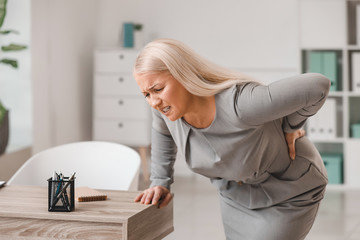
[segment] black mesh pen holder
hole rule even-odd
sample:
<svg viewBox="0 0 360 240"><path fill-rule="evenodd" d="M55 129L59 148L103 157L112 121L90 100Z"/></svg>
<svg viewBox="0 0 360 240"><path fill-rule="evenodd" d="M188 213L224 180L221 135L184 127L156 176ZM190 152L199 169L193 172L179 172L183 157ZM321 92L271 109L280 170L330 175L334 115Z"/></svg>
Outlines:
<svg viewBox="0 0 360 240"><path fill-rule="evenodd" d="M48 181L48 211L51 212L69 212L73 211L75 207L74 202L74 198L75 178L71 179L71 181L69 177L64 177L63 179L57 180L53 180L53 178L50 178L46 181Z"/></svg>

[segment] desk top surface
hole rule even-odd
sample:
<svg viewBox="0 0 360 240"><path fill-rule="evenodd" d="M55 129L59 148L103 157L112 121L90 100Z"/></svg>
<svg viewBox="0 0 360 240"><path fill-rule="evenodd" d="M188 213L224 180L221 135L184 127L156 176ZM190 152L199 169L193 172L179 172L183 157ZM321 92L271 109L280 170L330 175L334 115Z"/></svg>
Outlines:
<svg viewBox="0 0 360 240"><path fill-rule="evenodd" d="M82 221L110 223L127 223L130 218L143 212L147 214L151 214L151 211L162 211L155 206L151 205L144 205L139 203L135 203L134 199L139 192L100 190L108 195L108 199L104 201L82 202L75 201L75 210L71 212L48 212L48 196L47 187L6 185L0 189L0 217L28 218L39 219L51 219L73 221Z"/></svg>

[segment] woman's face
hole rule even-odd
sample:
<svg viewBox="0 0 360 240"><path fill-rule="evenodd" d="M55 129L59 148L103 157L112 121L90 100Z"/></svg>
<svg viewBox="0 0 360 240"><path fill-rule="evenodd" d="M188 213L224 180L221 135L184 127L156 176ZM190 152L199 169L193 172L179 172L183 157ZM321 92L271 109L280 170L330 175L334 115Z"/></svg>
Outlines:
<svg viewBox="0 0 360 240"><path fill-rule="evenodd" d="M150 106L159 111L166 116L169 120L174 121L184 116L187 112L189 108L191 101L193 95L189 92L169 73L154 73L150 74L134 74L135 79L141 90L143 94L147 100Z"/></svg>

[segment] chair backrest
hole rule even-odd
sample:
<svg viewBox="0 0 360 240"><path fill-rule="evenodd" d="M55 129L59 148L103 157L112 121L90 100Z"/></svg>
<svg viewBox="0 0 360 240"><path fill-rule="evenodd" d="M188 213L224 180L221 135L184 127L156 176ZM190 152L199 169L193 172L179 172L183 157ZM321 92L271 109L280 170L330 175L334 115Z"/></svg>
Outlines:
<svg viewBox="0 0 360 240"><path fill-rule="evenodd" d="M87 186L96 189L121 190L138 190L138 183L140 164L140 155L134 150L121 144L106 142L89 141L87 142L79 142L62 145L45 150L36 154L26 161L23 165L13 176L7 183L11 185L26 185L47 186L47 179L53 176L54 171L61 171L65 176L69 176L74 172L76 172L75 186Z"/></svg>

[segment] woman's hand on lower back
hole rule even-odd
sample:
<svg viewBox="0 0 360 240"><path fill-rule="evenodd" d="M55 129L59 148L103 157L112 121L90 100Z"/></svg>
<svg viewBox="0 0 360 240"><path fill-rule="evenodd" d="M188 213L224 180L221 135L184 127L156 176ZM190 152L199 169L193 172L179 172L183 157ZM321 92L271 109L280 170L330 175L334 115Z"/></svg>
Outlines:
<svg viewBox="0 0 360 240"><path fill-rule="evenodd" d="M290 159L294 160L296 155L295 148L295 141L299 138L303 137L305 134L305 130L301 129L300 129L290 133L285 133L285 137L288 147Z"/></svg>
<svg viewBox="0 0 360 240"><path fill-rule="evenodd" d="M172 194L170 192L166 187L160 186L155 186L145 190L134 199L135 202L139 202L142 204L150 204L157 205L160 207L159 208L167 206L169 202L170 202L172 198Z"/></svg>

